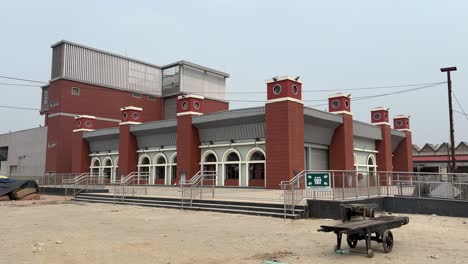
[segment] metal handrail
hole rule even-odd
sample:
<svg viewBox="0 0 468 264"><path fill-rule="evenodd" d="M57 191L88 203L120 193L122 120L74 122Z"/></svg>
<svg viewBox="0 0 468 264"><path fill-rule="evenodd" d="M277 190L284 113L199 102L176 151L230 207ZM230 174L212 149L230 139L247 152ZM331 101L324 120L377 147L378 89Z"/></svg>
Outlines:
<svg viewBox="0 0 468 264"><path fill-rule="evenodd" d="M90 185L90 180L93 179L99 179L100 175L87 173L83 173L71 179L65 179L67 180L62 183L65 185L65 196L68 196L68 190L69 186L73 188L72 196L74 197L78 194L84 191L87 191ZM77 191L77 186L83 185L84 183L85 187L86 188L82 188Z"/></svg>
<svg viewBox="0 0 468 264"><path fill-rule="evenodd" d="M141 172L135 171L137 172L132 172L125 176L123 179L114 181L114 205L117 198L116 193L116 187L120 187L122 191L122 202L124 202L127 194L127 187L132 184L132 196L136 195L135 194L135 185L143 185L145 186L145 196L147 193L147 187L149 183L150 177L150 173L148 172ZM141 183L144 182L144 184ZM136 180L136 184L135 183Z"/></svg>
<svg viewBox="0 0 468 264"><path fill-rule="evenodd" d="M305 171L301 171L301 172L295 175L291 180L287 181L282 181L280 184L281 189L283 190L284 206L284 219L286 219L287 209L291 210L294 215L296 205L300 203L304 196L303 188L301 188L302 182L304 179L303 175Z"/></svg>
<svg viewBox="0 0 468 264"><path fill-rule="evenodd" d="M203 188L207 186L211 188L211 194L214 199L214 188L216 184L216 180L217 176L216 171L198 171L188 182L184 182L180 181L181 195L181 209L184 209L185 204L188 199L189 206L192 207L194 197L199 194L201 199L203 199ZM196 190L199 189L199 192Z"/></svg>

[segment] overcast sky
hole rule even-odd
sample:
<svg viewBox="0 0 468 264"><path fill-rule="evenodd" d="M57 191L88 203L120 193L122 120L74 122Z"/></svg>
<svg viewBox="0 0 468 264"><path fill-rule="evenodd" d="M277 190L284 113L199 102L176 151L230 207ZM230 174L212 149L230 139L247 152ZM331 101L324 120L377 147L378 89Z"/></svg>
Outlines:
<svg viewBox="0 0 468 264"><path fill-rule="evenodd" d="M452 74L454 90L464 109L468 112L468 1L407 1L239 1L235 0L215 1L19 1L4 2L0 11L0 75L46 81L50 79L51 52L50 45L59 40L64 39L160 65L183 59L227 72L232 75L227 82L227 91L265 91L265 79L278 75L301 75L304 90L337 89L345 92L349 88L440 82L446 80L446 76L440 72L439 67L458 66L458 71ZM378 106L390 107L391 116L398 114L410 114L415 144L449 142L448 99L446 84L422 90L354 102L352 106L354 118L368 122L370 118L369 109ZM36 127L43 123L43 118L36 111L0 109L0 133ZM35 87L18 87L1 85L0 105L40 108L40 89ZM455 113L456 141L468 140L468 119L463 115ZM229 99L264 100L265 94L228 94ZM386 93L409 88L395 88L391 90L351 91L353 97ZM304 100L326 99L331 92L319 93L304 93ZM231 102L231 109L259 105L263 103ZM1 83L15 83L10 80L0 79ZM316 105L318 102L306 102L305 105Z"/></svg>

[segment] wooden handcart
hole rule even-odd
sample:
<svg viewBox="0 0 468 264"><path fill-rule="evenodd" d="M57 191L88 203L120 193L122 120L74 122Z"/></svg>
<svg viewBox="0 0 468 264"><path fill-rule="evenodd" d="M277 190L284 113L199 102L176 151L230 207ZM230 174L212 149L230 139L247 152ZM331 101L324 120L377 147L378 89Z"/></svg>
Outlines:
<svg viewBox="0 0 468 264"><path fill-rule="evenodd" d="M375 218L369 218L357 221L347 222L333 226L322 225L318 231L325 232L335 232L337 239L337 243L335 251L341 251L341 243L343 234L347 234L347 242L350 248L355 248L359 240L366 240L366 253L368 257L372 258L374 254L371 248L371 241L375 241L379 243L382 243L384 251L387 253L391 252L394 244L394 239L391 229L398 228L409 223L409 218L401 216L380 216Z"/></svg>

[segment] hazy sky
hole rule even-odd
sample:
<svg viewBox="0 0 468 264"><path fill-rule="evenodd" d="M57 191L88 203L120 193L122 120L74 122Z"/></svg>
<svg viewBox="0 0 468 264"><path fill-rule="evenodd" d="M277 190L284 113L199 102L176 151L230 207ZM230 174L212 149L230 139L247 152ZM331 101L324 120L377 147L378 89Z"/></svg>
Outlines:
<svg viewBox="0 0 468 264"><path fill-rule="evenodd" d="M458 66L458 72L453 73L453 88L463 107L468 111L468 1L407 1L233 1L44 1L17 1L4 2L0 11L0 75L4 75L46 81L50 79L51 52L50 45L61 38L161 65L184 59L231 73L227 83L227 91L265 91L265 79L278 75L301 75L304 90L325 89L336 89L346 92L347 88L438 82L446 80L446 76L440 72L439 67ZM369 109L378 106L390 107L391 115L409 114L414 135L413 139L418 145L426 142L439 143L448 141L448 104L446 84L424 90L353 102L352 107L354 118L368 122L370 118ZM18 87L1 85L0 105L40 108L40 89L35 87ZM43 118L36 111L0 109L0 133L33 127L43 124ZM468 141L468 118L455 113L456 139ZM229 94L230 99L265 100L266 94ZM386 93L390 90L352 91L354 97ZM330 93L304 93L304 100L326 99ZM231 108L254 106L262 103L231 102ZM1 83L15 83L9 80L0 79ZM395 88L391 91L398 91L408 88ZM306 102L307 106L318 102Z"/></svg>

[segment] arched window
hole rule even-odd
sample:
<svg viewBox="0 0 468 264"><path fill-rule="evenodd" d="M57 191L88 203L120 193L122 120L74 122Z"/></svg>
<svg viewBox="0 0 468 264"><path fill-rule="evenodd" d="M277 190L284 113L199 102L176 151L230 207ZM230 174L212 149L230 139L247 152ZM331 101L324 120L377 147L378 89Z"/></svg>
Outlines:
<svg viewBox="0 0 468 264"><path fill-rule="evenodd" d="M240 173L240 157L238 153L236 151L232 150L228 150L227 156L225 153L224 164L224 175L225 185L239 185Z"/></svg>
<svg viewBox="0 0 468 264"><path fill-rule="evenodd" d="M176 183L177 175L177 155L178 154L174 153L171 158L170 164L170 170L171 180L170 184L174 184Z"/></svg>
<svg viewBox="0 0 468 264"><path fill-rule="evenodd" d="M109 157L104 160L104 164L102 172L104 180L104 182L108 183L111 181L112 173L113 163L111 158Z"/></svg>
<svg viewBox="0 0 468 264"><path fill-rule="evenodd" d="M367 159L367 164L369 180L369 186L376 186L377 182L377 180L376 169L377 169L375 156L371 154L370 154Z"/></svg>
<svg viewBox="0 0 468 264"><path fill-rule="evenodd" d="M162 154L158 154L155 159L155 183L158 184L165 184L166 174L166 170L167 162L165 156Z"/></svg>
<svg viewBox="0 0 468 264"><path fill-rule="evenodd" d="M95 158L91 161L91 165L90 170L91 175L95 176L99 176L100 175L101 163L99 159L100 158Z"/></svg>
<svg viewBox="0 0 468 264"><path fill-rule="evenodd" d="M145 155L143 155L142 157L141 155L138 166L138 171L140 175L144 176L148 176L150 172L150 168L151 164L149 156Z"/></svg>
<svg viewBox="0 0 468 264"><path fill-rule="evenodd" d="M248 165L247 163L249 182L249 186L265 186L265 155L262 149L252 149L250 155L248 155Z"/></svg>
<svg viewBox="0 0 468 264"><path fill-rule="evenodd" d="M217 158L214 152L210 151L206 153L205 154L202 160L202 172L205 173L216 173L217 169Z"/></svg>

